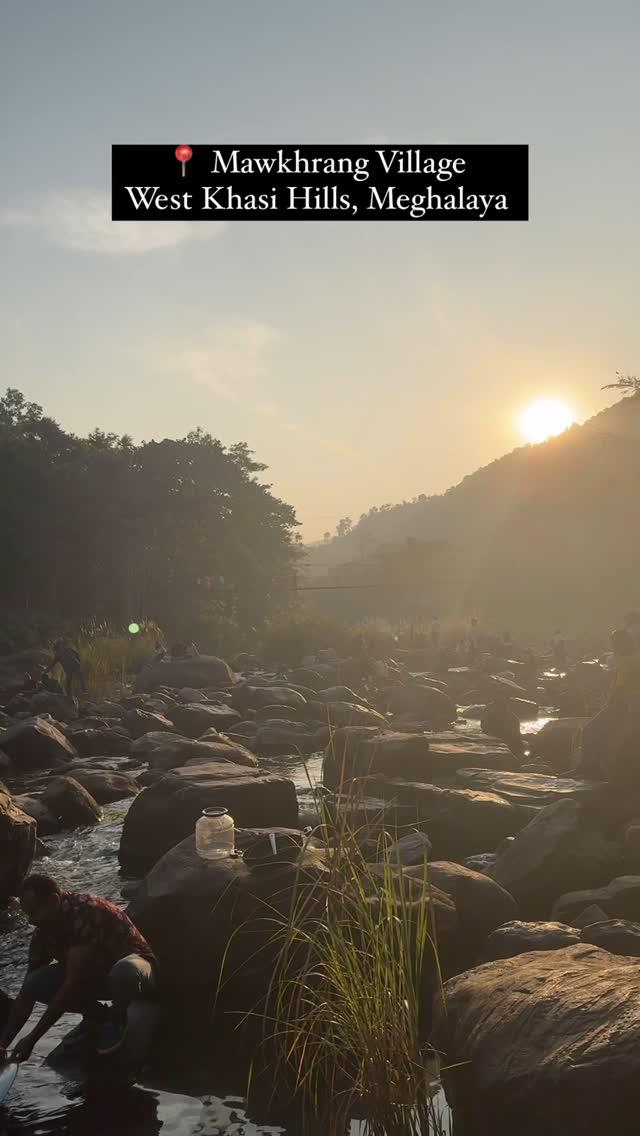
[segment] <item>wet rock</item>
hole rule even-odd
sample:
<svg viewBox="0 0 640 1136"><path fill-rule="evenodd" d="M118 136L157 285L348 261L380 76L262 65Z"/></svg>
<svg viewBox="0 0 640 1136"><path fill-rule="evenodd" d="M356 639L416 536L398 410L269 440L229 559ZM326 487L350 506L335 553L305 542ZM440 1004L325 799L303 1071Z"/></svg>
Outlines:
<svg viewBox="0 0 640 1136"><path fill-rule="evenodd" d="M199 655L193 658L161 661L155 665L145 667L136 678L135 689L142 692L154 690L161 686L180 689L187 687L202 688L230 687L235 681L235 676L226 662L215 656Z"/></svg>
<svg viewBox="0 0 640 1136"><path fill-rule="evenodd" d="M482 951L481 961L492 961L512 957L526 952L550 950L555 950L580 943L580 929L558 922L548 921L526 922L518 920L513 920L496 928L489 936Z"/></svg>
<svg viewBox="0 0 640 1136"><path fill-rule="evenodd" d="M152 713L139 709L133 709L128 711L123 720L123 725L130 734L132 738L137 739L150 732L176 732L173 722L163 715L158 713Z"/></svg>
<svg viewBox="0 0 640 1136"><path fill-rule="evenodd" d="M90 728L86 729L74 730L68 737L81 757L105 756L126 756L131 752L132 746L131 738L123 730L107 728Z"/></svg>
<svg viewBox="0 0 640 1136"><path fill-rule="evenodd" d="M36 823L17 806L4 786L0 785L0 905L4 905L9 897L18 893L24 878L29 870L34 856L36 837Z"/></svg>
<svg viewBox="0 0 640 1136"><path fill-rule="evenodd" d="M580 800L590 798L597 786L597 783L571 778L562 778L539 773L499 771L488 768L472 768L469 762L469 767L461 768L456 775L456 783L462 787L486 791L492 791L515 803L538 809L560 800L571 799Z"/></svg>
<svg viewBox="0 0 640 1136"><path fill-rule="evenodd" d="M640 957L640 924L632 921L621 919L612 919L593 924L584 928L581 934L582 942L591 944L614 954L630 957Z"/></svg>
<svg viewBox="0 0 640 1136"><path fill-rule="evenodd" d="M30 771L64 766L76 756L76 750L53 722L39 717L26 719L12 726L0 736L0 748L10 759L16 771Z"/></svg>
<svg viewBox="0 0 640 1136"><path fill-rule="evenodd" d="M197 740L189 739L174 735L152 733L145 735L133 743L132 756L149 762L151 769L165 771L188 764L191 760L221 761L254 767L258 764L255 755L238 742L217 734Z"/></svg>
<svg viewBox="0 0 640 1136"><path fill-rule="evenodd" d="M613 879L607 886L569 892L560 896L553 905L553 917L567 921L578 915L591 905L595 905L610 918L625 919L640 923L640 876L622 876Z"/></svg>
<svg viewBox="0 0 640 1136"><path fill-rule="evenodd" d="M139 787L136 780L128 774L83 767L79 768L74 765L71 772L74 780L78 782L99 805L103 805L138 795Z"/></svg>
<svg viewBox="0 0 640 1136"><path fill-rule="evenodd" d="M304 723L273 719L258 724L255 745L258 752L262 754L280 755L312 752L315 744L314 735Z"/></svg>
<svg viewBox="0 0 640 1136"><path fill-rule="evenodd" d="M638 1079L640 1075L640 971L635 959L619 958L597 948L582 944L560 950L527 953L481 966L447 982L437 1008L434 1043L443 1054L447 1092L455 1096L457 1116L464 1131L472 1136L490 1132L494 1136L539 1136L541 1128L555 1136L571 1133L593 1136L606 1132L630 1133L635 1125Z"/></svg>
<svg viewBox="0 0 640 1136"><path fill-rule="evenodd" d="M121 863L126 867L147 870L168 850L191 834L204 807L226 806L238 827L262 827L270 825L295 827L299 815L294 783L285 778L229 763L217 762L206 765L196 765L175 769L136 797L124 821L120 850Z"/></svg>
<svg viewBox="0 0 640 1136"><path fill-rule="evenodd" d="M451 896L455 904L458 919L459 937L455 960L456 970L465 969L474 963L489 934L502 924L514 918L518 912L513 897L489 877L452 862L432 861L427 868L429 882L443 892ZM410 874L418 869L409 869Z"/></svg>
<svg viewBox="0 0 640 1136"><path fill-rule="evenodd" d="M431 686L417 685L398 686L391 689L386 699L386 710L395 715L411 715L414 720L427 724L433 729L442 729L456 720L457 713L455 704L451 698L441 690Z"/></svg>
<svg viewBox="0 0 640 1136"><path fill-rule="evenodd" d="M183 705L176 705L168 710L168 716L180 734L191 739L198 738L208 730L212 728L219 730L224 730L241 721L241 714L227 704L216 705L191 703Z"/></svg>
<svg viewBox="0 0 640 1136"><path fill-rule="evenodd" d="M43 802L64 828L73 828L97 824L101 818L101 811L96 801L78 781L68 775L52 778L41 796Z"/></svg>
<svg viewBox="0 0 640 1136"><path fill-rule="evenodd" d="M311 847L303 853L299 864L283 863L264 870L251 870L241 857L205 861L197 853L192 835L167 852L143 880L127 911L159 956L166 996L182 1004L199 1005L208 1017L221 973L223 1002L237 1012L241 1007L253 1009L257 999L266 994L280 947L274 936L274 920L278 910L284 920L291 907L295 888L316 886L327 874L322 853ZM236 832L236 846L242 848L256 842L259 832ZM267 831L287 835L277 825Z"/></svg>
<svg viewBox="0 0 640 1136"><path fill-rule="evenodd" d="M620 846L604 837L601 832L587 827L580 803L574 800L563 800L547 806L517 835L515 840L500 855L488 874L515 896L523 915L532 918L545 918L554 900L565 891L571 890L595 881L602 883L611 878L620 859ZM555 904L552 918L571 924L572 920L563 909L561 913Z"/></svg>
<svg viewBox="0 0 640 1136"><path fill-rule="evenodd" d="M42 794L17 795L13 801L25 814L36 821L38 837L53 835L61 831L63 824L42 799Z"/></svg>

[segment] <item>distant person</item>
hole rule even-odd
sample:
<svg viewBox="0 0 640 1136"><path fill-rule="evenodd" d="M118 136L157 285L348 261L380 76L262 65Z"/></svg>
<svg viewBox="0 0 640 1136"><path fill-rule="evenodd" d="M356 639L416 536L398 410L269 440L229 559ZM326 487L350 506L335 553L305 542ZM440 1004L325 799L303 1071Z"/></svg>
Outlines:
<svg viewBox="0 0 640 1136"><path fill-rule="evenodd" d="M513 652L514 644L511 632L507 630L508 631L503 632L502 641L502 649L509 653Z"/></svg>
<svg viewBox="0 0 640 1136"><path fill-rule="evenodd" d="M563 669L566 664L567 657L565 640L560 629L556 629L552 638L552 654L554 666L558 669Z"/></svg>
<svg viewBox="0 0 640 1136"><path fill-rule="evenodd" d="M440 641L441 626L439 618L434 615L431 621L430 635L431 643L434 648L438 648Z"/></svg>
<svg viewBox="0 0 640 1136"><path fill-rule="evenodd" d="M630 611L625 617L624 629L626 630L631 637L637 650L640 650L640 612L636 611Z"/></svg>
<svg viewBox="0 0 640 1136"><path fill-rule="evenodd" d="M479 650L478 631L478 618L472 617L468 626L465 637L466 654L470 665L473 665L477 659Z"/></svg>
<svg viewBox="0 0 640 1136"><path fill-rule="evenodd" d="M64 639L60 639L54 643L54 659L48 672L56 665L60 665L64 672L67 697L72 697L74 682L78 680L81 693L86 694L86 686L81 666L81 658L77 648Z"/></svg>

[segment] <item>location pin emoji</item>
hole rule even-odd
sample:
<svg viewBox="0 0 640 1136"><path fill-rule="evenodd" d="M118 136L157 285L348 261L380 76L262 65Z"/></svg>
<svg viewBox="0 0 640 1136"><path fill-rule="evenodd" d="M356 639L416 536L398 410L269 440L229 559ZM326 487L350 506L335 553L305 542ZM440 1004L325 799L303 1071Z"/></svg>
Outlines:
<svg viewBox="0 0 640 1136"><path fill-rule="evenodd" d="M175 156L182 166L182 177L185 177L186 173L186 164L192 157L192 148L188 145L179 145L175 151Z"/></svg>

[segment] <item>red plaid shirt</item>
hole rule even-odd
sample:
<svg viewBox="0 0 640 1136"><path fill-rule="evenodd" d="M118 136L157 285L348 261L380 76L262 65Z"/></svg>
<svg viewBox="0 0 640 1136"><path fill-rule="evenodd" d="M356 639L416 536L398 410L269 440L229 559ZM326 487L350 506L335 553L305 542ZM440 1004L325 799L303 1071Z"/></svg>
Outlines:
<svg viewBox="0 0 640 1136"><path fill-rule="evenodd" d="M149 945L124 911L109 901L95 895L63 891L61 902L56 916L45 925L36 928L32 936L29 952L29 970L46 965L54 959L64 963L70 949L77 946L88 946L92 949L95 972L107 974L118 960L134 953L155 963L155 957Z"/></svg>

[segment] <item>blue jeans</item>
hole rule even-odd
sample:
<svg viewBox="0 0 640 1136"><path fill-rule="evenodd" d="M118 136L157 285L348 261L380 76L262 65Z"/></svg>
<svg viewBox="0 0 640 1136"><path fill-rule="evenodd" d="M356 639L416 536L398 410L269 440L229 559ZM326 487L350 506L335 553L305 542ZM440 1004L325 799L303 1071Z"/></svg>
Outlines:
<svg viewBox="0 0 640 1136"><path fill-rule="evenodd" d="M97 1003L102 999L112 1001L117 1012L124 1013L129 1004L135 1000L151 996L156 990L156 976L154 964L134 953L117 961L104 981L97 980L88 984L85 990L80 992L76 1003L68 1009L89 1018L95 1017L99 1012ZM65 976L65 968L63 963L53 963L33 970L28 974L23 987L23 994L37 1002L49 1003L59 991Z"/></svg>

